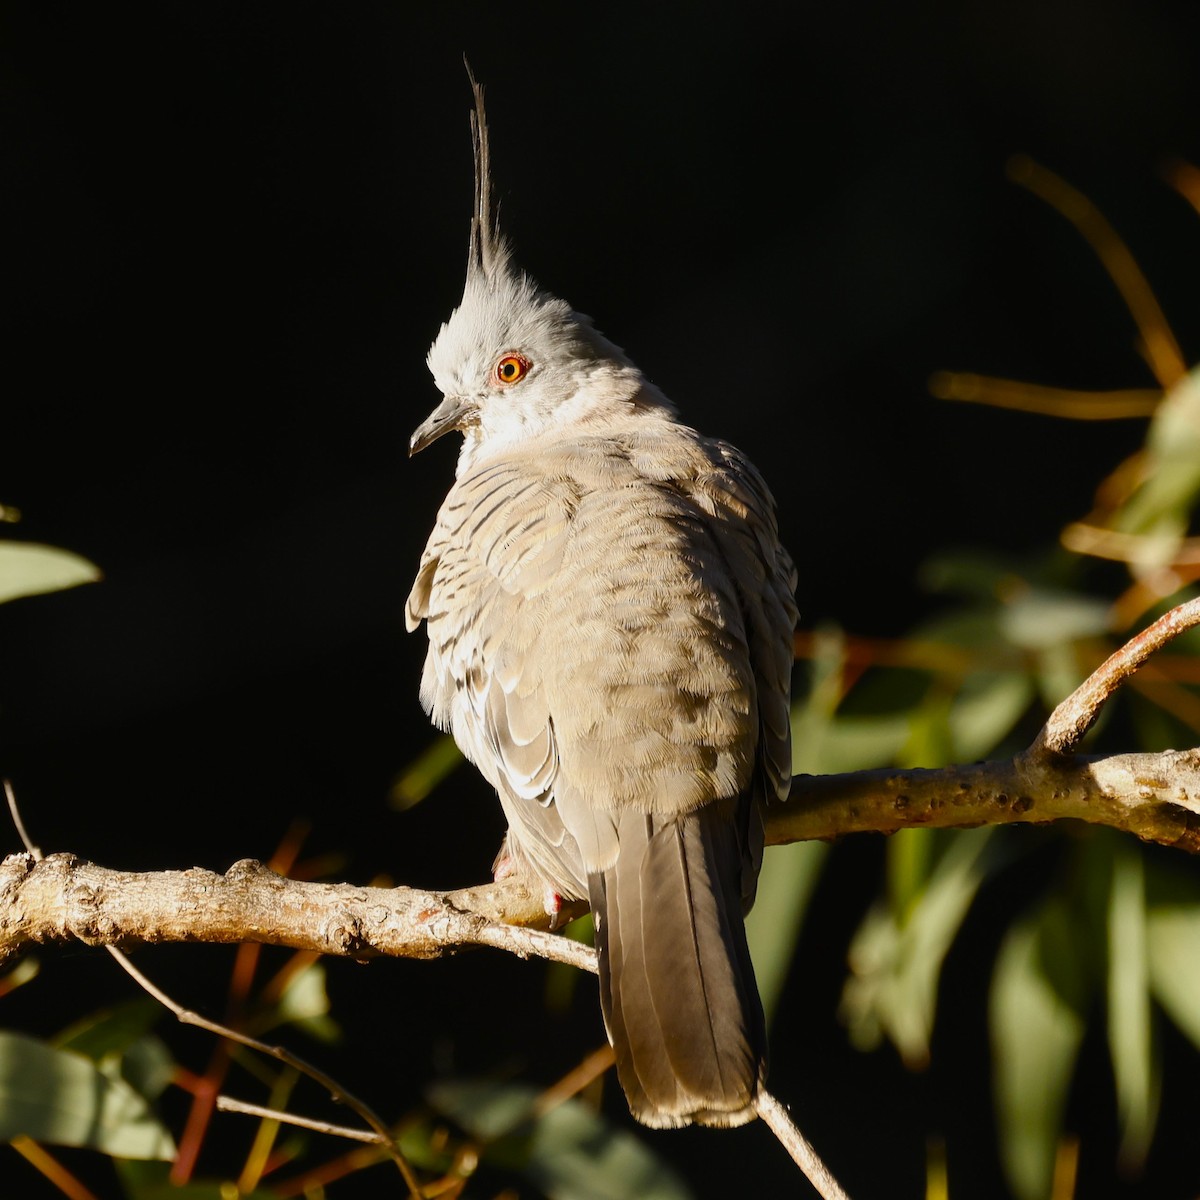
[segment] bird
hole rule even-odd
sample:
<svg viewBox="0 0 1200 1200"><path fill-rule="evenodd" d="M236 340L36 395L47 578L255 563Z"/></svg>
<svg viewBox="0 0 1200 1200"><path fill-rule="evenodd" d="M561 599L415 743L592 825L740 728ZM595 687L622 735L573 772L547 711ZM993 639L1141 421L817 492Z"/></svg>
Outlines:
<svg viewBox="0 0 1200 1200"><path fill-rule="evenodd" d="M738 1126L754 1118L767 1067L767 1034L743 919L753 903L764 845L764 807L786 799L791 781L790 705L797 570L780 540L775 503L762 475L737 448L683 424L674 405L594 323L519 269L492 202L492 163L483 91L469 67L474 180L467 272L461 300L433 341L426 360L442 399L411 436L410 456L454 430L462 435L453 484L441 505L404 610L410 633L424 622L429 640L419 689L422 706L496 790L508 827L493 872L518 875L545 896L548 913L571 901L587 901L593 915L603 1018L631 1115L648 1127Z"/></svg>

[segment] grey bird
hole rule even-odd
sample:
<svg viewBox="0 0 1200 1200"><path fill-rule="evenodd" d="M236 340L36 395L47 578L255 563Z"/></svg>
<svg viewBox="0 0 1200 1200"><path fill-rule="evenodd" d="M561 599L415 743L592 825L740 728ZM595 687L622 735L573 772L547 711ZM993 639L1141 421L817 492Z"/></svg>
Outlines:
<svg viewBox="0 0 1200 1200"><path fill-rule="evenodd" d="M466 282L461 302L435 338L427 362L443 400L411 436L412 454L454 429L463 435L454 483L440 509L405 610L410 632L425 621L429 640L420 691L422 705L496 789L509 826L498 870L518 872L553 899L587 900L594 915L603 1016L630 1111L647 1126L737 1125L751 1119L766 1070L766 1034L743 921L754 899L763 846L763 804L787 798L791 775L789 703L796 570L779 540L774 503L760 474L742 453L679 422L674 406L589 319L543 289L515 266L492 205L488 136L482 90L472 77L475 191Z"/></svg>

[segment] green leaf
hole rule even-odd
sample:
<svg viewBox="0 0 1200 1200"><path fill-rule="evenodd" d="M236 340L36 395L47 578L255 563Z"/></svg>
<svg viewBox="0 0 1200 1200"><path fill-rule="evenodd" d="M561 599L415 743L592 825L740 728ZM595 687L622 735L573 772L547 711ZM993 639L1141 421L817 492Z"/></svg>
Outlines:
<svg viewBox="0 0 1200 1200"><path fill-rule="evenodd" d="M1146 538L1140 565L1150 567L1168 563L1178 547L1178 541L1187 532L1191 511L1200 495L1200 371L1194 370L1173 387L1156 410L1148 431L1146 444L1147 458L1142 483L1117 514L1116 526L1124 531L1141 534Z"/></svg>
<svg viewBox="0 0 1200 1200"><path fill-rule="evenodd" d="M527 1085L466 1081L443 1081L428 1088L430 1103L475 1136L492 1142L484 1157L512 1167L553 1200L686 1200L693 1195L680 1176L633 1135L613 1125L582 1103L571 1099L536 1118L533 1114L538 1092Z"/></svg>
<svg viewBox="0 0 1200 1200"><path fill-rule="evenodd" d="M174 1059L162 1040L148 1032L164 1013L160 1004L149 998L139 998L118 1006L88 1015L61 1032L52 1042L55 1048L79 1053L92 1060L106 1077L126 1083L146 1100L153 1101L166 1089L175 1071Z"/></svg>
<svg viewBox="0 0 1200 1200"><path fill-rule="evenodd" d="M953 756L956 761L973 761L984 757L994 750L1011 731L1030 706L1034 697L1034 687L1028 676L1014 672L990 673L976 672L966 678L954 699L947 718L953 749Z"/></svg>
<svg viewBox="0 0 1200 1200"><path fill-rule="evenodd" d="M587 976L574 967L559 962L549 962L544 965L545 977L544 995L547 1011L565 1015L581 985L586 986L591 983ZM589 946L595 945L593 915L587 912L558 931L561 935Z"/></svg>
<svg viewBox="0 0 1200 1200"><path fill-rule="evenodd" d="M954 760L948 719L953 699L944 684L936 682L927 691L923 700L908 712L909 733L905 744L894 761L900 767L931 767Z"/></svg>
<svg viewBox="0 0 1200 1200"><path fill-rule="evenodd" d="M107 1056L121 1053L149 1031L163 1015L163 1007L152 998L142 997L114 1007L100 1010L77 1021L55 1037L52 1044L58 1049L71 1050L97 1062Z"/></svg>
<svg viewBox="0 0 1200 1200"><path fill-rule="evenodd" d="M897 914L902 923L906 920L926 889L935 862L936 836L935 831L923 829L908 829L899 831L888 840L886 850L886 875L888 903L893 914Z"/></svg>
<svg viewBox="0 0 1200 1200"><path fill-rule="evenodd" d="M746 922L750 952L766 1017L769 1024L787 979L804 914L827 856L829 845L819 842L798 842L790 845L775 847L765 856L758 883L756 903Z"/></svg>
<svg viewBox="0 0 1200 1200"><path fill-rule="evenodd" d="M947 952L987 871L985 853L994 832L993 828L954 833L944 838L947 848L929 873L927 886L913 899L911 883L902 888L908 899L903 910L879 903L867 915L854 938L849 953L851 973L844 987L840 1011L855 1044L865 1049L874 1048L886 1034L911 1068L918 1069L927 1065L941 968ZM905 838L928 837L930 831L911 831Z"/></svg>
<svg viewBox="0 0 1200 1200"><path fill-rule="evenodd" d="M17 598L57 591L96 581L103 577L95 565L78 555L61 549L40 544L9 541L0 541L0 603Z"/></svg>
<svg viewBox="0 0 1200 1200"><path fill-rule="evenodd" d="M37 960L33 958L23 958L14 966L12 970L0 976L0 997L5 996L36 978L40 971L40 966Z"/></svg>
<svg viewBox="0 0 1200 1200"><path fill-rule="evenodd" d="M109 1078L88 1059L74 1052L58 1049L30 1037L12 1032L0 1032L0 1135L5 1141L19 1135L55 1144L89 1147L115 1157L170 1159L176 1150L169 1133L157 1120L143 1098L124 1081Z"/></svg>
<svg viewBox="0 0 1200 1200"><path fill-rule="evenodd" d="M1007 656L1005 642L999 631L1000 611L995 601L945 612L920 624L913 636L918 641L944 644L987 654L987 661L994 662L998 653Z"/></svg>
<svg viewBox="0 0 1200 1200"><path fill-rule="evenodd" d="M162 1006L152 999L144 997L84 1017L59 1034L51 1043L58 1049L73 1051L91 1059L108 1078L125 1081L146 1100L154 1100L163 1092L173 1076L175 1063L164 1043L148 1032L163 1015Z"/></svg>
<svg viewBox="0 0 1200 1200"><path fill-rule="evenodd" d="M1008 1180L1018 1200L1048 1200L1052 1183L1055 1155L1069 1085L1085 1029L1086 967L1078 942L1076 925L1063 901L1054 899L1010 929L998 954L991 987L990 1012L997 1114L1001 1138L1001 1156Z"/></svg>
<svg viewBox="0 0 1200 1200"><path fill-rule="evenodd" d="M427 797L439 783L464 761L461 753L451 736L445 735L438 738L394 780L390 792L390 802L392 807L403 810L413 807Z"/></svg>
<svg viewBox="0 0 1200 1200"><path fill-rule="evenodd" d="M1196 1047L1200 1048L1200 902L1200 882L1180 872L1172 872L1170 877L1160 870L1147 880L1152 901L1147 914L1147 946L1150 983L1155 997L1171 1019Z"/></svg>
<svg viewBox="0 0 1200 1200"><path fill-rule="evenodd" d="M1082 668L1076 648L1073 644L1059 644L1038 652L1035 657L1035 678L1040 699L1047 709L1051 710L1077 687L1088 674ZM1110 704L1101 710L1102 717L1112 710Z"/></svg>
<svg viewBox="0 0 1200 1200"><path fill-rule="evenodd" d="M1002 610L1000 616L1000 631L1009 641L1024 649L1038 651L1087 637L1101 636L1109 631L1111 603L1105 600L1072 592L1031 586L1022 590Z"/></svg>
<svg viewBox="0 0 1200 1200"><path fill-rule="evenodd" d="M301 1028L317 1039L330 1044L340 1038L340 1031L335 1021L329 1016L330 1004L326 988L326 972L321 962L313 962L290 976L276 1005L269 1018L269 1027L284 1024L290 1024Z"/></svg>
<svg viewBox="0 0 1200 1200"><path fill-rule="evenodd" d="M1002 589L1005 583L1016 577L1016 570L1013 564L993 554L987 554L971 548L932 556L920 565L918 579L922 586L930 591L955 594L978 599L993 599Z"/></svg>
<svg viewBox="0 0 1200 1200"><path fill-rule="evenodd" d="M908 713L899 713L894 715L864 717L839 716L814 728L803 720L793 723L793 736L799 752L797 756L804 764L803 773L828 774L881 767L895 762L911 735L911 721Z"/></svg>
<svg viewBox="0 0 1200 1200"><path fill-rule="evenodd" d="M164 1092L173 1079L176 1068L176 1062L165 1044L158 1036L148 1035L133 1043L118 1057L107 1058L98 1064L101 1070L111 1078L118 1078L127 1083L145 1099L153 1101Z"/></svg>
<svg viewBox="0 0 1200 1200"><path fill-rule="evenodd" d="M844 659L844 636L835 627L824 627L816 631L813 657L808 666L809 684L805 698L793 707L791 718L794 772L814 774L834 773L885 765L894 761L909 735L909 719L906 711L864 716L837 715L842 689L842 671Z"/></svg>
<svg viewBox="0 0 1200 1200"><path fill-rule="evenodd" d="M1159 1093L1159 1073L1153 1056L1143 859L1136 847L1122 843L1115 846L1108 918L1109 969L1108 974L1108 1038L1115 1078L1121 1139L1117 1157L1125 1168L1141 1165L1148 1151L1157 1116Z"/></svg>

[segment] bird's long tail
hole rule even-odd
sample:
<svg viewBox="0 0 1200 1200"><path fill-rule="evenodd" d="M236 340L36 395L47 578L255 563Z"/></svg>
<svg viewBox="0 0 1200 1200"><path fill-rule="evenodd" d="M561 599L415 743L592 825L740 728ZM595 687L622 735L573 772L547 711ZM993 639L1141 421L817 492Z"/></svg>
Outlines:
<svg viewBox="0 0 1200 1200"><path fill-rule="evenodd" d="M766 1070L765 1027L743 924L743 876L747 851L743 817L748 797L711 804L692 814L670 817L631 812L622 816L618 830L620 850L614 866L589 878L590 898L596 924L602 1006L621 1082L633 1115L644 1124L661 1128L696 1123L718 1126L739 1125L755 1117L755 1097Z"/></svg>

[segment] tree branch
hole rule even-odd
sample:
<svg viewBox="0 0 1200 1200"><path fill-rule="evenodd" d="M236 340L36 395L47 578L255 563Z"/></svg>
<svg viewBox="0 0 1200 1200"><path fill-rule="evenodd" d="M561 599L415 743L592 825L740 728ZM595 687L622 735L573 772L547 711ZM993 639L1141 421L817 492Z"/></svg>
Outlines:
<svg viewBox="0 0 1200 1200"><path fill-rule="evenodd" d="M264 943L359 959L378 957L437 958L467 946L491 946L526 957L533 955L595 971L594 952L588 947L547 931L543 903L516 878L447 893L400 887L387 889L289 880L248 859L234 864L223 876L200 868L142 874L112 870L59 853L37 862L28 854L13 854L0 863L0 961L40 944L70 942L128 947L166 942ZM1026 754L1014 759L926 770L879 770L818 777L796 776L788 803L771 806L766 823L769 844L834 839L853 833L1075 820L1112 827L1144 840L1200 852L1200 750L1092 758Z"/></svg>
<svg viewBox="0 0 1200 1200"><path fill-rule="evenodd" d="M235 863L224 876L202 869L143 874L115 871L61 853L38 861L30 854L15 854L0 862L0 963L34 945L74 941L126 947L164 942L264 943L359 959L386 956L436 958L468 946L490 945L525 957L535 955L595 972L595 954L590 948L550 932L541 899L516 877L453 892L308 883L286 879L250 859ZM1179 633L1200 623L1199 599L1176 607L1121 648L1055 710L1029 749L1012 759L935 769L866 771L818 777L796 776L788 802L768 807L767 843L836 839L852 833L1074 820L1109 826L1144 840L1200 852L1200 749L1091 758L1071 755L1106 701L1141 664Z"/></svg>
<svg viewBox="0 0 1200 1200"><path fill-rule="evenodd" d="M1013 759L935 769L877 770L819 777L796 776L788 803L774 806L768 815L767 842L774 845L803 840L829 840L857 832L891 833L906 828L960 828L1021 822L1039 824L1068 819L1108 826L1145 840L1194 852L1200 851L1200 749L1094 758L1041 758L1023 755Z"/></svg>
<svg viewBox="0 0 1200 1200"><path fill-rule="evenodd" d="M1102 706L1118 687L1156 652L1181 633L1200 623L1200 597L1173 608L1114 653L1069 696L1056 707L1027 753L1031 757L1070 754L1096 719Z"/></svg>
<svg viewBox="0 0 1200 1200"><path fill-rule="evenodd" d="M318 884L285 879L253 860L238 861L223 876L201 869L147 873L118 872L61 853L39 860L25 853L11 855L0 863L0 961L35 944L75 942L126 947L166 942L265 943L361 960L379 956L437 958L463 946L490 945L526 957L534 955L595 971L594 953L589 947L532 926L548 922L540 903L516 879L446 894L401 887L385 889L341 884ZM501 914L526 926L501 922Z"/></svg>

